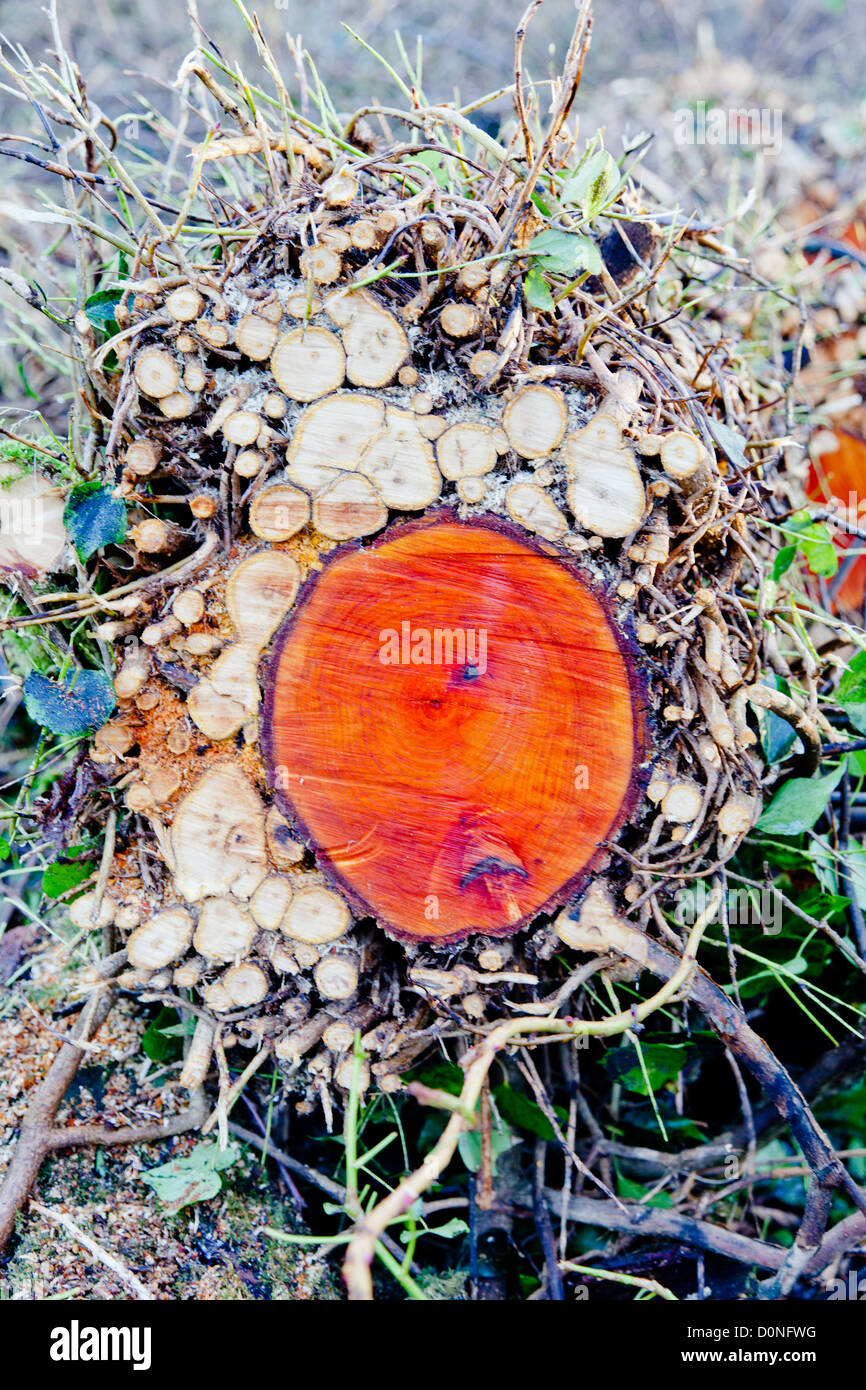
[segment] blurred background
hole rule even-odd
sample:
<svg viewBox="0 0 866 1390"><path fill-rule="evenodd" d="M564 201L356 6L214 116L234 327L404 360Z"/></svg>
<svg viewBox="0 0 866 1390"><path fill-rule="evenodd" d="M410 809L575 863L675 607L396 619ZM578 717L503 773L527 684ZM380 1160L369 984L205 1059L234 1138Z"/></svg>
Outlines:
<svg viewBox="0 0 866 1390"><path fill-rule="evenodd" d="M576 106L583 141L600 132L609 152L630 167L655 206L725 228L766 278L776 280L785 274L783 253L818 233L824 242L844 239L866 266L866 232L860 236L866 193L866 32L863 0L595 0L593 40ZM474 104L472 120L507 140L515 117L508 88L514 72L514 32L524 11L524 1L434 0L250 0L294 100L304 113L316 118L314 84L320 80L341 116L365 105L405 107L409 67L422 70L423 102ZM60 31L86 82L89 101L111 124L125 155L149 172L161 168L179 126L186 155L221 115L195 82L183 82L184 62L197 42L210 47L251 82L269 88L238 0L56 0ZM39 113L11 80L0 83L0 262L64 302L63 265L72 271L69 243L56 239L58 180L38 166L14 137L34 134L50 155ZM66 394L36 341L45 339L45 321L17 302L0 335L0 401L25 412L35 397L57 425L61 422ZM560 70L576 17L574 0L544 0L529 23L524 52L524 77L538 84L540 120L546 118L547 82ZM14 0L0 0L0 42L16 67L53 61L50 8ZM684 138L690 120L716 109L730 126L722 142ZM749 110L763 119L772 139L745 139ZM397 138L400 125L382 120L385 139ZM0 285L0 308L10 309L9 293Z"/></svg>
<svg viewBox="0 0 866 1390"><path fill-rule="evenodd" d="M717 79L717 90L704 93L722 100L736 95L737 67L744 64L767 79L776 76L794 101L828 109L860 104L866 96L866 30L862 0L596 0L593 46L584 91L612 121L621 84L660 85L698 63L707 64L707 82ZM341 26L346 23L399 67L395 28L414 52L415 35L423 35L427 94L431 101L464 99L495 89L509 80L514 30L525 7L522 0L491 5L487 0L371 0L317 0L316 5L290 0L260 0L251 4L274 51L287 57L284 34L300 35L337 100L349 107L378 90L387 95L388 76ZM86 72L92 97L104 105L138 96L158 106L191 44L191 24L184 5L141 0L60 0L59 12L68 40ZM528 31L526 54L535 77L543 76L565 49L575 17L573 0L547 0ZM256 64L252 44L234 0L198 0L198 17L208 36L252 70ZM50 45L50 22L41 6L16 0L2 0L0 18L7 42L24 42L34 53Z"/></svg>
<svg viewBox="0 0 866 1390"><path fill-rule="evenodd" d="M817 147L826 141L848 159L862 151L866 102L866 29L863 0L596 0L593 42L582 86L581 109L586 132L604 125L612 151L620 139L644 129L670 130L674 109L685 100L736 106L751 101L783 108L787 130ZM397 30L414 62L418 35L423 39L424 91L429 102L468 101L506 85L512 76L513 35L524 9L523 0L444 0L318 0L314 5L291 0L249 0L288 79L294 65L286 41L287 33L308 49L338 108L348 111L372 98L392 103L396 90L385 68L343 27L347 25L403 72ZM182 0L59 0L58 11L66 39L86 76L91 99L116 119L124 111L164 110L173 100L172 83L194 40L196 20L210 40L255 78L259 65L244 20L233 0L193 0L189 14ZM558 70L576 17L573 0L545 0L529 27L525 53L529 75L539 80ZM47 9L21 0L1 0L0 30L7 44L23 43L37 61L52 46ZM0 92L4 130L14 130L26 115L8 89ZM511 112L507 98L484 108L491 121Z"/></svg>

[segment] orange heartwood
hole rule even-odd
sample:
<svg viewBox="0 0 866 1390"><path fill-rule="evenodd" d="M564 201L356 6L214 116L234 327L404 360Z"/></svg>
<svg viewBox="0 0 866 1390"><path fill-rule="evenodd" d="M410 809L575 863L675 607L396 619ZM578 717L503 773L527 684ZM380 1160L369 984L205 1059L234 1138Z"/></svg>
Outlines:
<svg viewBox="0 0 866 1390"><path fill-rule="evenodd" d="M268 677L263 737L273 790L326 871L355 904L394 936L442 942L473 934L506 935L566 898L591 868L601 846L621 825L632 803L644 750L641 695L629 651L610 618L603 600L570 558L503 523L464 522L440 511L420 522L393 526L373 547L339 551L313 576L276 643Z"/></svg>

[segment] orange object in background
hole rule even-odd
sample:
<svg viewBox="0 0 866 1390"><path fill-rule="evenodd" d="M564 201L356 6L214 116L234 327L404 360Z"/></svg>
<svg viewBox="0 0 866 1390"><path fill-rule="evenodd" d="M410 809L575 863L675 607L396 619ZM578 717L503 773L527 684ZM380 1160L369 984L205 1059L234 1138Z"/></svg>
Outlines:
<svg viewBox="0 0 866 1390"><path fill-rule="evenodd" d="M394 526L371 546L338 551L313 578L278 637L268 673L263 735L269 778L277 800L298 825L325 872L335 878L360 914L374 916L387 931L406 940L455 941L474 933L506 935L569 896L634 803L637 768L644 756L642 702L631 660L598 595L570 560L504 523L460 522L448 511L427 520Z"/></svg>
<svg viewBox="0 0 866 1390"><path fill-rule="evenodd" d="M810 444L811 463L807 488L808 497L814 501L828 503L835 499L844 510L844 515L853 523L866 529L866 440L845 430L822 428L813 435ZM845 567L844 577L833 595L835 608L862 610L866 593L866 555L860 556L847 567L844 556L840 554L840 566ZM835 543L842 552L851 547L865 549L866 545L861 539L837 529L834 537Z"/></svg>
<svg viewBox="0 0 866 1390"><path fill-rule="evenodd" d="M860 212L852 221L837 237L838 241L848 245L861 252L866 251L866 214Z"/></svg>
<svg viewBox="0 0 866 1390"><path fill-rule="evenodd" d="M832 275L852 260L860 262L866 249L866 211L858 211L844 229L836 230L831 219L827 225L806 231L804 242L804 250L807 260L812 262L822 255L830 255L826 273ZM807 202L799 208L799 221L814 222L815 207ZM851 247L855 255L849 258L845 253L845 247Z"/></svg>

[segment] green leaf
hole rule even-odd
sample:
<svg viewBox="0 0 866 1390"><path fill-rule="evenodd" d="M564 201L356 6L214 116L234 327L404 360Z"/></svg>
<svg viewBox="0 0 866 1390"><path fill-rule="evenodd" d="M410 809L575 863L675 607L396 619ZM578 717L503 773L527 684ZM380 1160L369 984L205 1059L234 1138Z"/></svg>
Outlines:
<svg viewBox="0 0 866 1390"><path fill-rule="evenodd" d="M529 255L536 257L542 268L562 275L573 275L582 271L599 274L603 267L601 255L595 243L587 237L551 228L535 235L527 247Z"/></svg>
<svg viewBox="0 0 866 1390"><path fill-rule="evenodd" d="M462 1133L458 1142L458 1151L467 1169L471 1172L477 1172L481 1165L481 1133L477 1130ZM518 1142L517 1137L507 1124L500 1124L493 1127L491 1135L491 1166L493 1174L496 1175L498 1158Z"/></svg>
<svg viewBox="0 0 866 1390"><path fill-rule="evenodd" d="M9 858L11 853L11 846L8 838L4 836L0 836L0 860L4 860Z"/></svg>
<svg viewBox="0 0 866 1390"><path fill-rule="evenodd" d="M115 320L115 310L122 297L123 292L119 289L98 291L89 297L84 303L84 311L89 321L95 326L106 332L111 336L118 330Z"/></svg>
<svg viewBox="0 0 866 1390"><path fill-rule="evenodd" d="M86 880L93 873L93 861L78 861L71 863L53 863L45 870L42 881L42 891L47 897L56 898L73 889Z"/></svg>
<svg viewBox="0 0 866 1390"><path fill-rule="evenodd" d="M852 659L843 673L837 691L837 700L852 725L860 732L866 732L866 652L858 652Z"/></svg>
<svg viewBox="0 0 866 1390"><path fill-rule="evenodd" d="M782 760L798 743L798 735L790 723L774 712L753 705L758 722L761 738L761 742L766 761L771 764ZM790 695L790 689L786 681L775 674L768 678L768 683L773 683L777 689L786 695Z"/></svg>
<svg viewBox="0 0 866 1390"><path fill-rule="evenodd" d="M461 1219L455 1217L450 1220L440 1227L424 1232L425 1235L434 1236L446 1239L451 1239L469 1233L469 1225ZM401 1243L408 1244L414 1237L414 1233L404 1229L399 1238ZM338 1212L342 1212L344 1208L338 1208Z"/></svg>
<svg viewBox="0 0 866 1390"><path fill-rule="evenodd" d="M617 164L607 151L600 150L585 160L577 170L566 178L561 188L561 200L567 204L578 204L588 219L595 217L610 200L614 190L618 184L620 176Z"/></svg>
<svg viewBox="0 0 866 1390"><path fill-rule="evenodd" d="M524 293L527 301L531 307L543 311L551 311L554 307L554 300L549 287L541 271L537 265L532 265L529 270L524 280Z"/></svg>
<svg viewBox="0 0 866 1390"><path fill-rule="evenodd" d="M671 1207L673 1203L672 1197L665 1191L660 1191L646 1201L641 1200L645 1197L647 1189L645 1185L627 1178L619 1173L617 1181L618 1194L622 1199L639 1202L644 1206L651 1206L665 1208Z"/></svg>
<svg viewBox="0 0 866 1390"><path fill-rule="evenodd" d="M777 554L772 568L771 577L773 581L777 583L782 576L787 572L794 560L797 552L797 547L792 545L782 547Z"/></svg>
<svg viewBox="0 0 866 1390"><path fill-rule="evenodd" d="M189 1155L141 1173L141 1179L152 1187L168 1214L173 1214L187 1205L208 1200L220 1191L222 1183L219 1174L238 1159L240 1151L237 1145L229 1144L223 1152L216 1143L200 1143Z"/></svg>
<svg viewBox="0 0 866 1390"><path fill-rule="evenodd" d="M145 1031L142 1038L142 1049L149 1059L156 1062L164 1062L170 1057L180 1056L181 1049L172 1033L172 1027L178 1025L178 1013L172 1008L161 1008L157 1016Z"/></svg>
<svg viewBox="0 0 866 1390"><path fill-rule="evenodd" d="M196 1024L194 1019L187 1019L187 1020L161 1028L162 1034L167 1037L180 1037L193 1036L195 1030Z"/></svg>
<svg viewBox="0 0 866 1390"><path fill-rule="evenodd" d="M116 695L110 678L103 672L76 668L68 672L61 682L57 682L35 672L28 674L23 686L25 707L30 718L56 735L77 736L101 727L108 719L116 706Z"/></svg>
<svg viewBox="0 0 866 1390"><path fill-rule="evenodd" d="M836 893L825 892L816 885L805 892L798 893L797 901L802 910L817 919L830 919L835 916L842 916L850 900ZM862 884L866 888L866 879Z"/></svg>
<svg viewBox="0 0 866 1390"><path fill-rule="evenodd" d="M106 545L119 543L125 538L127 522L126 507L122 500L113 496L110 488L102 487L96 480L78 485L71 492L64 511L64 523L72 538L80 559L85 561Z"/></svg>
<svg viewBox="0 0 866 1390"><path fill-rule="evenodd" d="M508 1124L546 1140L555 1141L555 1133L547 1117L538 1104L522 1093L504 1083L494 1089L492 1093L498 1112Z"/></svg>
<svg viewBox="0 0 866 1390"><path fill-rule="evenodd" d="M840 702L866 703L866 652L862 651L856 654L849 663L840 680L837 691L837 697Z"/></svg>
<svg viewBox="0 0 866 1390"><path fill-rule="evenodd" d="M866 703L846 703L841 703L841 708L848 719L855 729L861 733L866 733Z"/></svg>
<svg viewBox="0 0 866 1390"><path fill-rule="evenodd" d="M825 810L832 794L844 774L845 762L828 775L809 778L791 778L781 786L757 822L757 829L770 833L785 835L796 835L811 829Z"/></svg>
<svg viewBox="0 0 866 1390"><path fill-rule="evenodd" d="M798 513L786 529L798 536L797 545L804 557L810 571L817 576L832 577L838 569L839 557L837 550L833 543L833 534L825 523L815 523L808 521L806 513Z"/></svg>
<svg viewBox="0 0 866 1390"><path fill-rule="evenodd" d="M435 151L427 150L412 154L410 162L416 165L421 165L430 171L438 185L446 190L450 187L446 159Z"/></svg>
<svg viewBox="0 0 866 1390"><path fill-rule="evenodd" d="M687 1044L641 1043L641 1051L646 1072L646 1077L633 1043L625 1043L605 1054L604 1063L605 1069L612 1078L630 1091L646 1096L676 1079L685 1064ZM650 1089L646 1088L649 1077Z"/></svg>
<svg viewBox="0 0 866 1390"><path fill-rule="evenodd" d="M430 1063L419 1069L410 1072L409 1077L414 1080L418 1080L430 1088L444 1091L452 1095L459 1096L462 1091L465 1080L465 1075L462 1069L454 1063L441 1059Z"/></svg>

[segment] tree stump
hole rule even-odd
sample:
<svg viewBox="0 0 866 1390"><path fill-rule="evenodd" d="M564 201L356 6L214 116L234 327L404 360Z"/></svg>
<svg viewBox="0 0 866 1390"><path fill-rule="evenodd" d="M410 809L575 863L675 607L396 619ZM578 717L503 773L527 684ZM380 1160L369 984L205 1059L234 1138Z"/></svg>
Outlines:
<svg viewBox="0 0 866 1390"><path fill-rule="evenodd" d="M565 84L540 161L520 159L468 126L465 165L440 114L427 116L464 195L419 176L411 148L350 127L338 143L294 124L270 132L263 123L207 140L193 160L228 196L183 205L221 223L212 237L159 236L145 223L105 347L81 346L95 414L105 426L102 485L128 506L131 525L88 581L100 604L98 634L116 653L114 717L93 736L89 757L102 782L114 778L119 818L101 925L129 955L123 986L197 1012L196 1040L185 1078L200 1083L213 1041L240 1038L272 1052L303 1106L331 1106L352 1072L340 1055L363 1028L365 1083L393 1092L443 1020L474 1033L560 989L564 968L552 914L594 884L643 923L686 876L726 860L759 814L762 771L747 694L763 667L765 635L753 565L763 546L761 473L730 445L730 419L762 419L733 369L700 370L718 345L689 320L672 324L652 297L662 257L645 194L631 188L626 205L641 266L612 259L603 276L572 269L601 260L607 241L540 209L573 171L575 141L558 138L575 92ZM243 111L249 91L208 82L228 118Z"/></svg>

